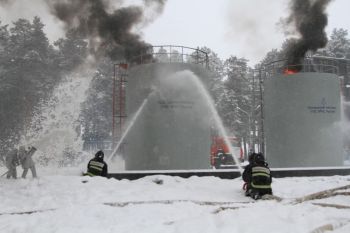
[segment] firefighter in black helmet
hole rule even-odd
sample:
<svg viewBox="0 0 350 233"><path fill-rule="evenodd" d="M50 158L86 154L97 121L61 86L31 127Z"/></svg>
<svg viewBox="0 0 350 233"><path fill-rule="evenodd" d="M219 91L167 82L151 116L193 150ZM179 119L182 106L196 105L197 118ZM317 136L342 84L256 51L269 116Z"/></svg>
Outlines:
<svg viewBox="0 0 350 233"><path fill-rule="evenodd" d="M108 169L107 163L103 161L104 157L104 152L101 150L96 153L94 158L90 160L87 166L87 173L83 174L85 175L92 176L100 176L107 177Z"/></svg>
<svg viewBox="0 0 350 233"><path fill-rule="evenodd" d="M268 194L272 195L272 190L271 185L272 179L268 165L265 161L265 159L262 153L252 153L249 157L249 163L246 167L242 175L243 179L245 182L244 188L246 192L246 196L250 196L254 199L260 199L263 195Z"/></svg>

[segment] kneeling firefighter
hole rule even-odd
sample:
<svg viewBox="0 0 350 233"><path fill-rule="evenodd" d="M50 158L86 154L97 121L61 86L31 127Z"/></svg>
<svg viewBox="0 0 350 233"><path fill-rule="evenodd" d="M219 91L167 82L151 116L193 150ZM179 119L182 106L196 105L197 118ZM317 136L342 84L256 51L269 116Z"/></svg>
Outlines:
<svg viewBox="0 0 350 233"><path fill-rule="evenodd" d="M104 157L104 152L101 150L96 153L94 158L90 160L87 166L87 173L83 174L85 175L90 176L100 176L107 177L108 169L107 163L103 161Z"/></svg>
<svg viewBox="0 0 350 233"><path fill-rule="evenodd" d="M250 196L255 200L266 194L272 194L272 189L271 187L272 179L268 165L265 161L264 157L262 153L252 153L249 157L249 163L246 167L242 175L243 179L245 182L244 188L246 191L246 196Z"/></svg>

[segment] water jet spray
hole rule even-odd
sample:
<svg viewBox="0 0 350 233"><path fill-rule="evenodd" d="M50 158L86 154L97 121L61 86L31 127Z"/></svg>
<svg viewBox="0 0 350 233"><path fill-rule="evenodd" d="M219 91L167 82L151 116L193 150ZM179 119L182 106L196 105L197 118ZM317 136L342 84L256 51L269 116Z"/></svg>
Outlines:
<svg viewBox="0 0 350 233"><path fill-rule="evenodd" d="M148 97L146 98L145 98L141 105L129 123L126 129L123 133L120 139L109 157L106 161L107 161L107 163L112 159L118 150L120 146L124 140L130 130L134 124L138 117L141 113L148 101Z"/></svg>

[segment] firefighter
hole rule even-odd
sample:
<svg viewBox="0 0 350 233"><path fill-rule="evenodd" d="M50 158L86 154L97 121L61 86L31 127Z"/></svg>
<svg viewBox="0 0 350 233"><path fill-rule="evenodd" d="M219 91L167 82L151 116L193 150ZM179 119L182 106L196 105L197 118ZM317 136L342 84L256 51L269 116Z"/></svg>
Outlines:
<svg viewBox="0 0 350 233"><path fill-rule="evenodd" d="M265 161L264 157L262 153L252 153L249 157L249 163L246 167L242 175L243 179L245 182L244 188L246 191L246 196L251 196L254 200L260 199L263 195L268 194L272 195L272 189L271 187L272 179L268 165Z"/></svg>
<svg viewBox="0 0 350 233"><path fill-rule="evenodd" d="M90 160L87 166L87 173L83 174L85 175L92 176L100 176L107 177L108 169L107 163L103 161L104 157L104 152L101 150L96 153L94 158Z"/></svg>
<svg viewBox="0 0 350 233"><path fill-rule="evenodd" d="M34 146L28 147L28 151L27 149L26 151L24 146L21 146L19 152L19 158L23 169L22 178L26 178L27 173L30 168L32 175L33 178L37 178L35 164L32 158L33 154L35 153L37 149Z"/></svg>
<svg viewBox="0 0 350 233"><path fill-rule="evenodd" d="M10 179L11 177L15 179L17 178L17 172L16 168L19 164L18 155L18 151L16 148L14 149L8 153L5 159L5 163L8 170L7 173L7 179ZM4 176L6 174L5 172Z"/></svg>

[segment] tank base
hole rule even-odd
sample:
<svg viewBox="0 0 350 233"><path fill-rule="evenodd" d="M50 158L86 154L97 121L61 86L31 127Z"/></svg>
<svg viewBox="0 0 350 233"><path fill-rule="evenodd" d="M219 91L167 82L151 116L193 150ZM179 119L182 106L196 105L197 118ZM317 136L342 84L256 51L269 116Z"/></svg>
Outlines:
<svg viewBox="0 0 350 233"><path fill-rule="evenodd" d="M187 171L189 170L157 171L128 171L116 173L110 173L108 178L114 178L119 180L123 179L134 180L142 178L148 176L159 175L176 176L184 178L188 178L192 176L196 176L200 177L211 176L217 177L223 179L232 179L242 177L238 169L225 169L223 170L195 170ZM294 177L322 176L329 176L340 175L344 176L346 175L350 175L350 167L320 167L316 168L271 168L271 173L273 178Z"/></svg>

